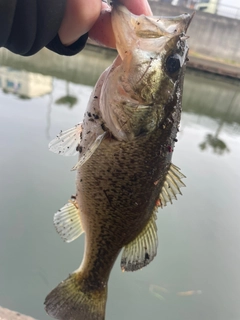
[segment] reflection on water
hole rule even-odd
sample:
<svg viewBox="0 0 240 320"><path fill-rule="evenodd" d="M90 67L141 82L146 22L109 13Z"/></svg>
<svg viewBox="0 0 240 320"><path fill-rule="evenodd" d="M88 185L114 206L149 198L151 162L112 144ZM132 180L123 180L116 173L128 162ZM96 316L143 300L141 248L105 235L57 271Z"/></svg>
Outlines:
<svg viewBox="0 0 240 320"><path fill-rule="evenodd" d="M174 154L173 161L187 177L183 197L158 212L158 224L159 246L158 255L150 265L141 271L133 273L121 273L119 259L114 266L110 281L106 320L160 318L174 320L201 320L205 319L218 320L235 320L240 318L239 298L240 294L240 255L239 251L240 235L240 220L238 199L239 181L240 141L240 97L239 82L227 79L209 76L188 70L185 82L182 122ZM62 158L49 152L46 144L62 129L66 129L81 121L92 87L77 83L84 70L87 58L91 53L86 52L71 60L58 60L58 68L66 71L69 64L71 72L65 74L60 71L58 75L60 79L56 78L57 68L49 68L49 75L45 71L45 77L52 77L50 90L32 97L33 92L37 92L41 86L34 85L33 91L28 90L28 100L19 99L14 90L7 93L2 81L0 93L0 132L1 146L0 169L1 178L0 187L1 218L0 231L0 305L31 315L39 319L51 319L44 313L43 302L46 294L65 277L68 272L77 268L83 254L84 238L69 244L62 243L53 226L52 219L54 212L63 205L74 191L75 175L69 171L76 162L76 158ZM40 73L41 62L31 62L25 69L33 73L29 78L24 70L24 81L33 81L35 73ZM0 52L0 62L9 64L5 69L11 67L10 75L20 64L5 57L3 62ZM103 68L112 60L105 55L95 63ZM86 80L86 84L93 80L94 76ZM66 97L76 98L70 101ZM75 70L71 67L75 62Z"/></svg>
<svg viewBox="0 0 240 320"><path fill-rule="evenodd" d="M151 284L149 287L149 292L156 298L162 300L164 300L168 299L170 295L175 295L183 297L189 297L195 295L200 295L202 294L202 290L196 290L180 291L176 292L178 291L171 290L157 285Z"/></svg>
<svg viewBox="0 0 240 320"><path fill-rule="evenodd" d="M223 140L220 140L216 133L214 136L210 134L207 134L204 142L202 142L199 146L202 151L206 150L208 147L208 146L212 147L214 153L221 155L225 153L223 152L228 152L230 151L226 144Z"/></svg>
<svg viewBox="0 0 240 320"><path fill-rule="evenodd" d="M9 67L0 67L0 86L4 93L11 93L15 94L19 96L19 98L26 99L35 97L47 94L52 91L52 76L44 76L40 74L29 72L16 70Z"/></svg>
<svg viewBox="0 0 240 320"><path fill-rule="evenodd" d="M223 129L224 121L224 119L222 119L219 123L219 124L214 135L212 134L207 134L204 141L199 145L200 149L203 151L207 149L208 147L208 146L212 148L214 153L216 153L219 155L221 155L225 153L223 152L228 152L230 151L225 142L219 138L220 131ZM226 114L227 116L227 113Z"/></svg>
<svg viewBox="0 0 240 320"><path fill-rule="evenodd" d="M66 81L66 95L56 100L55 103L61 105L66 105L70 108L72 108L77 102L77 98L74 96L70 95L69 82L70 81Z"/></svg>
<svg viewBox="0 0 240 320"><path fill-rule="evenodd" d="M205 74L196 74L193 72L186 77L185 87L189 90L185 90L183 103L185 112L192 112L201 115L205 115L211 118L217 119L218 124L215 132L207 133L203 141L198 145L202 151L207 150L209 146L215 154L221 155L230 151L225 141L221 138L219 138L220 133L223 129L225 124L233 124L232 129L235 129L234 123L240 123L240 110L239 106L240 102L240 85L239 81L235 81L224 78L210 76Z"/></svg>
<svg viewBox="0 0 240 320"><path fill-rule="evenodd" d="M77 102L77 98L73 96L67 95L65 96L64 96L56 100L55 103L59 105L67 105L69 109L70 108L71 109Z"/></svg>

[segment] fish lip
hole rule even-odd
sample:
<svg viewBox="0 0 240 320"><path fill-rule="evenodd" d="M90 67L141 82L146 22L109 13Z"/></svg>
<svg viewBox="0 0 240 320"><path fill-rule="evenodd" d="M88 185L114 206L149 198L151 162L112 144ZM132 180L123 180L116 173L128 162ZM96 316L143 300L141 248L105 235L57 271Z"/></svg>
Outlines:
<svg viewBox="0 0 240 320"><path fill-rule="evenodd" d="M189 18L186 25L185 32L188 30L190 23L191 25L192 20L196 13L196 11L193 11L190 15L189 13L185 13L185 14L189 15Z"/></svg>
<svg viewBox="0 0 240 320"><path fill-rule="evenodd" d="M181 21L177 22L179 30L175 35L179 35L183 34L185 35L193 18L195 14L195 11L190 14L188 13L184 13L176 17L172 17L175 18L181 18Z"/></svg>
<svg viewBox="0 0 240 320"><path fill-rule="evenodd" d="M176 16L151 16L142 14L140 15L136 15L132 13L122 4L117 0L115 0L112 5L113 9L112 12L114 13L116 12L129 15L129 14L133 16L134 17L139 17L143 16L150 22L154 25L156 25L161 31L163 36L164 35L172 35L185 35L192 20L195 14L195 10L191 14L186 12L180 15ZM165 25L165 21L169 21L169 25L167 22ZM161 23L162 20L162 25Z"/></svg>

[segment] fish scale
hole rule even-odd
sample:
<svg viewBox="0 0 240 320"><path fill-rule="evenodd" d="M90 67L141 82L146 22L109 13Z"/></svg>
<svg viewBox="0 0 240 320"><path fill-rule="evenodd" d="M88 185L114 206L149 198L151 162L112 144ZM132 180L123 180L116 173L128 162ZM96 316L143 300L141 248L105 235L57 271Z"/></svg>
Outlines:
<svg viewBox="0 0 240 320"><path fill-rule="evenodd" d="M79 172L77 180L83 180L79 185L78 191L79 197L79 205L82 211L86 212L86 217L97 210L100 215L104 215L105 219L109 216L114 218L113 224L115 224L115 220L119 213L124 228L128 218L133 220L137 218L134 217L130 218L130 212L124 216L122 210L126 212L133 211L139 218L142 217L148 221L155 205L152 199L156 200L160 192L162 184L154 185L154 181L162 175L165 176L170 164L170 159L166 161L165 152L161 157L160 148L156 148L156 141L159 145L159 140L154 132L153 139L144 137L143 141L139 141L139 146L136 142L126 143L121 143L122 147L129 156L129 159L134 159L134 167L128 162L118 157L113 157L119 148L118 144L114 142L111 148L108 141L104 141L93 156L89 159L89 163ZM96 178L97 174L101 175L101 172L106 172L110 165L114 166L115 173L111 172L109 180L106 174L103 180ZM97 166L98 170L92 175L92 168ZM134 190L132 197L129 197L129 190ZM132 179L133 174L138 176L137 180ZM153 168L158 168L158 171L153 174ZM146 205L151 207L146 213ZM107 196L102 190L108 190ZM146 186L145 190L142 189L142 185ZM128 193L125 189L127 185ZM117 192L112 192L114 188ZM83 184L86 179L87 183ZM95 183L98 179L98 184ZM108 156L106 160L106 153Z"/></svg>

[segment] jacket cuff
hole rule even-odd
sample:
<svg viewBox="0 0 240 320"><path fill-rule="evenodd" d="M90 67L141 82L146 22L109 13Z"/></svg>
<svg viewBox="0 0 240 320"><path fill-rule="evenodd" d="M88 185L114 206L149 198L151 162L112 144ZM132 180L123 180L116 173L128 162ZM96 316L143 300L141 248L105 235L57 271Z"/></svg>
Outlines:
<svg viewBox="0 0 240 320"><path fill-rule="evenodd" d="M61 43L58 33L55 37L46 47L50 50L60 55L71 56L76 54L80 52L84 47L88 38L88 33L87 33L82 36L79 39L69 46L65 46Z"/></svg>

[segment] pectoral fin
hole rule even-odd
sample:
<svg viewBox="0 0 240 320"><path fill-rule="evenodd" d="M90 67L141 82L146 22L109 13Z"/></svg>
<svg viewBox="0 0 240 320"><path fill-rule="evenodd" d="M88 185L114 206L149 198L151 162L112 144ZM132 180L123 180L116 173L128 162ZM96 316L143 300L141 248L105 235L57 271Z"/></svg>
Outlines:
<svg viewBox="0 0 240 320"><path fill-rule="evenodd" d="M55 153L66 156L73 156L77 154L78 152L78 144L79 146L81 140L80 135L82 131L82 124L80 123L78 124L72 128L65 131L61 131L57 136L57 137L50 142L48 146L49 146L49 150Z"/></svg>
<svg viewBox="0 0 240 320"><path fill-rule="evenodd" d="M130 243L126 246L124 248L121 259L121 267L122 271L135 271L149 264L153 260L157 253L158 240L157 235L156 217L157 218L155 210L151 218L148 223L139 235Z"/></svg>
<svg viewBox="0 0 240 320"><path fill-rule="evenodd" d="M185 185L182 181L181 179L186 177L181 173L179 168L175 165L171 164L165 180L160 194L159 197L160 203L158 205L162 207L167 205L167 202L170 202L172 204L172 199L177 199L176 195L178 194L182 194L180 190L181 187L185 187Z"/></svg>
<svg viewBox="0 0 240 320"><path fill-rule="evenodd" d="M72 171L76 170L82 166L93 154L99 146L104 138L107 132L102 133L104 134L99 135L93 143L88 146L87 151L83 152L82 153L78 162L71 170Z"/></svg>
<svg viewBox="0 0 240 320"><path fill-rule="evenodd" d="M81 224L80 213L77 203L75 199L71 199L68 203L63 206L58 212L54 214L54 224L58 233L65 242L71 242L80 236L84 231Z"/></svg>

